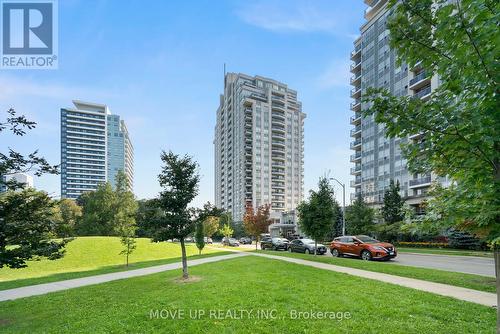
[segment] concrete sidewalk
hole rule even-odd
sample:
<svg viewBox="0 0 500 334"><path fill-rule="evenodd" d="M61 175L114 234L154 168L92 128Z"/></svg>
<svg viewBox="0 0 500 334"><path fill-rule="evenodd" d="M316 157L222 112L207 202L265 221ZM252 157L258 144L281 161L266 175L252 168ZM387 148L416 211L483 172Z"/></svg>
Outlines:
<svg viewBox="0 0 500 334"><path fill-rule="evenodd" d="M359 277L376 280L436 294L491 307L497 307L497 295L493 293L484 292L476 290L449 285L393 275L352 268L308 260L258 253L248 252L246 254L299 264L321 269L343 273Z"/></svg>
<svg viewBox="0 0 500 334"><path fill-rule="evenodd" d="M106 274L92 276L49 283L42 284L23 287L0 291L0 301L13 300L21 298L39 295L64 290L91 285L123 279L142 276L182 268L182 262L168 264L155 266L138 269ZM188 260L188 267L236 258L248 255L247 253L242 252L235 254L216 256L194 260Z"/></svg>

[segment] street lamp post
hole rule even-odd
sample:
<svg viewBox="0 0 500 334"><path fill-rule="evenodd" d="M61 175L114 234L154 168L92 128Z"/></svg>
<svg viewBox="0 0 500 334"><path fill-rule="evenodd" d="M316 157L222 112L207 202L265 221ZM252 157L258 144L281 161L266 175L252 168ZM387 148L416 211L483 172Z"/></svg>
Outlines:
<svg viewBox="0 0 500 334"><path fill-rule="evenodd" d="M343 200L342 215L343 213L342 220L342 235L345 236L345 185L335 178L331 178L329 179L335 181L342 187L343 191Z"/></svg>

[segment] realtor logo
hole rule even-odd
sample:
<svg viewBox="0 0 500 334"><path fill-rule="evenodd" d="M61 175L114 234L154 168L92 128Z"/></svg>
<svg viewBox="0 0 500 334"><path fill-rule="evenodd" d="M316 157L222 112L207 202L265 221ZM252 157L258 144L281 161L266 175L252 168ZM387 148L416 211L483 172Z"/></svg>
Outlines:
<svg viewBox="0 0 500 334"><path fill-rule="evenodd" d="M1 32L0 36L1 40L0 46L1 58L0 68L5 69L56 69L58 64L57 21L57 0L0 0L0 4Z"/></svg>

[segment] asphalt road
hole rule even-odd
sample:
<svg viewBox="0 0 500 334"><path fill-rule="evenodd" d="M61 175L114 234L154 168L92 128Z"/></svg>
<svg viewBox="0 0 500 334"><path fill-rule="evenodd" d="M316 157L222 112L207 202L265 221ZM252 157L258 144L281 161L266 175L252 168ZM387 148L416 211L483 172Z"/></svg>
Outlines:
<svg viewBox="0 0 500 334"><path fill-rule="evenodd" d="M396 264L427 268L466 273L487 276L495 277L494 259L492 258L470 256L442 255L406 253L398 253L398 256L389 262Z"/></svg>
<svg viewBox="0 0 500 334"><path fill-rule="evenodd" d="M410 253L398 253L397 257L385 263L397 265L402 265L426 268L473 274L485 276L495 277L494 259L492 258L469 256L447 255L424 254ZM255 244L251 245L240 245L240 247L255 249ZM329 251L323 256L332 256ZM359 259L353 258L352 261L362 261Z"/></svg>

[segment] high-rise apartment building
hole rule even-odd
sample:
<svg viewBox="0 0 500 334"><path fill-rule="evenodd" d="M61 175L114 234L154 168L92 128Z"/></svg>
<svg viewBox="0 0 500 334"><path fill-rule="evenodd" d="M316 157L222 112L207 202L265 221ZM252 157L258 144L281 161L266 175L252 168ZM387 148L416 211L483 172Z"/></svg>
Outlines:
<svg viewBox="0 0 500 334"><path fill-rule="evenodd" d="M112 178L116 173L116 168L122 167L129 180L133 180L133 157L132 148L125 125L121 125L122 121L118 118L118 129L115 128L115 118L108 119L112 115L106 105L79 101L73 101L74 108L61 108L61 197L77 199L84 192L95 190L100 183L113 182ZM120 142L123 142L123 150L120 150Z"/></svg>
<svg viewBox="0 0 500 334"><path fill-rule="evenodd" d="M242 221L247 204L256 207L267 204L271 205L271 217L277 220L281 218L282 213L295 209L303 196L303 130L305 115L302 111L301 103L297 101L297 92L289 88L285 84L271 79L258 76L254 77L239 73L228 73L225 77L224 92L220 97L220 105L218 109L214 143L215 147L215 201L217 206L231 213L234 221Z"/></svg>
<svg viewBox="0 0 500 334"><path fill-rule="evenodd" d="M121 120L119 115L107 115L107 136L108 140L107 155L108 162L107 165L107 171L108 179L112 186L115 187L115 181L118 171L123 171L127 177L130 190L133 190L133 175L134 177L133 163L134 159L133 154L133 148L125 122Z"/></svg>
<svg viewBox="0 0 500 334"><path fill-rule="evenodd" d="M444 181L433 175L425 175L413 174L407 170L407 162L402 155L400 144L410 140L418 140L419 134L408 138L400 138L390 139L386 137L384 126L375 122L373 116L367 117L361 117L361 111L369 106L361 102L361 97L368 87L385 88L396 96L408 95L425 100L429 98L431 92L438 84L437 76L430 78L420 66L411 69L404 63L398 66L396 62L396 54L389 46L389 31L386 24L390 12L387 7L388 0L364 0L368 7L365 12L366 21L361 27L361 35L354 43L354 50L351 54L352 65L351 92L352 101L351 109L354 113L350 120L353 127L351 131L352 140L350 147L355 152L351 156L351 162L355 164L351 169L351 173L354 177L350 185L355 189L351 199L361 194L366 202L375 206L382 205L384 193L388 187L391 179L400 181L401 195L408 204L415 207L417 213L422 213L421 203L427 196L427 192L433 180Z"/></svg>

